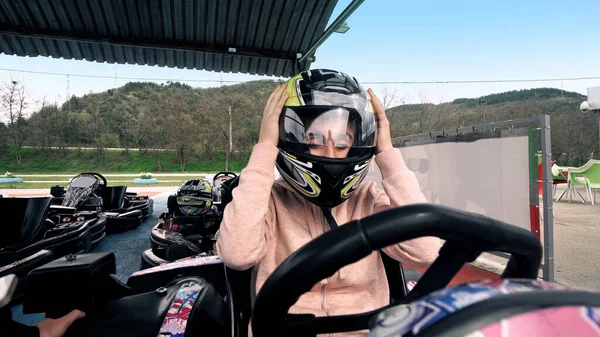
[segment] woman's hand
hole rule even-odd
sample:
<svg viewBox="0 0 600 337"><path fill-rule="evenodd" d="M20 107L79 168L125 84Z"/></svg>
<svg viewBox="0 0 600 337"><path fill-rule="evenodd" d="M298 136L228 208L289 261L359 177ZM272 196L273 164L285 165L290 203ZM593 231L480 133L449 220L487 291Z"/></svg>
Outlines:
<svg viewBox="0 0 600 337"><path fill-rule="evenodd" d="M289 94L286 90L286 84L282 84L277 86L270 96L265 106L263 114L263 118L261 123L259 139L259 143L266 143L271 144L276 147L279 141L279 120L280 114Z"/></svg>
<svg viewBox="0 0 600 337"><path fill-rule="evenodd" d="M370 88L367 91L371 97L371 101L375 110L376 115L377 119L377 134L378 132L376 149L375 153L376 155L388 149L393 148L391 138L389 122L386 116L383 106L378 98Z"/></svg>
<svg viewBox="0 0 600 337"><path fill-rule="evenodd" d="M81 318L85 316L85 313L79 310L73 310L68 314L62 317L57 319L53 319L47 318L36 324L40 331L40 337L60 337L64 335L67 330L76 320Z"/></svg>

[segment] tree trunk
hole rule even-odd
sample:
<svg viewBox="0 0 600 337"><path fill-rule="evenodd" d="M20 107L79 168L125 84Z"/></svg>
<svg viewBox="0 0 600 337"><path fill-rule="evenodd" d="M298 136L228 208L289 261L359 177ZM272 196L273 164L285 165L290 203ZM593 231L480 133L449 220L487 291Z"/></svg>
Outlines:
<svg viewBox="0 0 600 337"><path fill-rule="evenodd" d="M107 169L108 169L108 151L107 147L104 151L104 168Z"/></svg>
<svg viewBox="0 0 600 337"><path fill-rule="evenodd" d="M22 164L21 150L20 146L16 145L15 148L16 157L17 163L18 165Z"/></svg>
<svg viewBox="0 0 600 337"><path fill-rule="evenodd" d="M181 172L184 172L185 170L185 164L186 160L185 155L185 148L183 147L181 147L179 151L180 167Z"/></svg>
<svg viewBox="0 0 600 337"><path fill-rule="evenodd" d="M159 148L156 152L157 166L157 171L160 172L162 171L161 158L160 159L161 155L160 150Z"/></svg>

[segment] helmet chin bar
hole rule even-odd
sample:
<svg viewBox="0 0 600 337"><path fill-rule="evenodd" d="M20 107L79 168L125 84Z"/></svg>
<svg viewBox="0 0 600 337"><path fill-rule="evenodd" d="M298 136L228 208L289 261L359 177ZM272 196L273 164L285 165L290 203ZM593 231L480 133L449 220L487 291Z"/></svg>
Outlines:
<svg viewBox="0 0 600 337"><path fill-rule="evenodd" d="M354 191L362 182L366 175L373 156L374 150L361 157L337 159L320 157L308 154L283 150L280 146L280 151L276 162L276 166L281 175L296 192L312 203L321 207L332 208L346 201Z"/></svg>

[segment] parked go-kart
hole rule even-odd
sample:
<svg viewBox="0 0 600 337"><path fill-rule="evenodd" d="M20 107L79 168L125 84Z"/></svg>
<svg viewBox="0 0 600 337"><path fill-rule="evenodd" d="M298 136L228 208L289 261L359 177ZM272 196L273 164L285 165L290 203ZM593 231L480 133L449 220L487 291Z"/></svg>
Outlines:
<svg viewBox="0 0 600 337"><path fill-rule="evenodd" d="M110 234L123 232L138 227L144 218L152 214L153 210L154 200L146 196L139 196L133 192L127 192L127 186L109 186L105 177L98 173L82 173L73 178L78 180L82 178L86 179L91 189L90 195L81 207L91 207L97 210L99 205L107 219L106 228L106 233ZM52 187L51 192L56 199L56 203L62 202L67 195L68 191L64 191L58 187Z"/></svg>
<svg viewBox="0 0 600 337"><path fill-rule="evenodd" d="M152 248L142 253L142 269L170 262L179 259L187 257L213 254L216 237L222 218L222 211L221 192L226 191L222 187L228 181L238 177L233 172L221 172L214 176L212 186L207 180L201 179L190 180L181 185L176 194L168 196L167 204L168 212L162 213L157 224L152 230L150 238Z"/></svg>
<svg viewBox="0 0 600 337"><path fill-rule="evenodd" d="M98 219L90 229L91 234L92 246L98 243L105 237L107 220L103 210L103 203L102 198L95 194L99 186L99 180L96 176L92 176L84 173L76 176L71 180L66 191L59 186L51 187L51 193L54 197L48 213L48 218L57 224L71 224L79 221L93 219Z"/></svg>
<svg viewBox="0 0 600 337"><path fill-rule="evenodd" d="M147 289L121 291L119 287L112 289L101 282L114 268L114 264L106 263L106 255L88 254L71 261L59 260L32 271L34 280L28 289L24 309L30 312L56 311L49 317L55 317L76 307L86 311L86 316L74 323L65 336L194 336L246 336L251 316L253 336L314 336L321 333L368 330L370 336L477 336L508 335L508 325L498 323L502 320L517 324L510 331L511 336L531 336L533 332L551 333L567 329L577 336L598 335L600 304L600 293L574 289L536 280L543 252L539 241L530 231L483 216L431 204L421 204L396 208L342 225L314 239L289 257L270 275L257 295L253 306L250 305L250 270L241 272L225 268L225 285L199 277L180 277L161 284L148 282L159 277L161 271L147 279ZM317 317L305 314L289 314L288 310L304 292L308 291L322 279L332 276L337 270L389 245L424 236L436 236L446 241L439 255L412 291L386 307L354 315ZM507 252L512 255L500 280L478 281L444 289L465 263L473 261L481 253L491 251ZM559 315L570 318L553 321L546 318L528 321L529 327L523 328L523 321L530 316L555 317ZM137 272L152 276L151 271L172 265L169 264ZM188 259L196 263L197 272L202 271L201 259ZM203 259L219 259L213 255ZM219 290L224 288L225 297Z"/></svg>
<svg viewBox="0 0 600 337"><path fill-rule="evenodd" d="M66 222L57 221L57 216L49 217L52 197L30 197L28 198L0 198L0 213L3 214L2 231L0 238L0 277L10 274L14 274L22 281L26 279L28 273L35 268L56 258L67 254L88 252L92 246L92 233L97 232L99 226L102 231L104 226L99 217L84 218ZM21 282L14 296L15 300L21 296L25 283Z"/></svg>

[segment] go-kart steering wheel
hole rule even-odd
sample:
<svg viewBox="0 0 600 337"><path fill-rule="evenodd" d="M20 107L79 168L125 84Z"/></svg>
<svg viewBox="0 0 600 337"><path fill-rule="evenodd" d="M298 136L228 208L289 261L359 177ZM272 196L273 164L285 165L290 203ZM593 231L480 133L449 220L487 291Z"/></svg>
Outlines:
<svg viewBox="0 0 600 337"><path fill-rule="evenodd" d="M369 255L374 251L405 241L426 236L434 236L446 241L440 250L438 257L407 296L394 304L407 303L445 287L460 270L465 263L474 261L482 252L498 251L512 254L508 264L501 277L536 279L542 257L542 247L540 242L530 231L480 215L433 204L418 204L395 208L353 221L323 234L302 247L284 261L268 278L257 295L252 316L253 335L260 337L275 332L279 335L294 336L312 336L316 334L353 331L367 329L370 318L388 307L359 314L321 317L305 314L288 314L290 307L319 281L333 275L336 271Z"/></svg>
<svg viewBox="0 0 600 337"><path fill-rule="evenodd" d="M213 176L213 182L217 180L219 178L222 180L226 180L228 179L223 179L229 177L229 179L231 179L237 177L237 174L233 172L227 171L222 171L220 172L219 172ZM223 178L220 177L225 177Z"/></svg>
<svg viewBox="0 0 600 337"><path fill-rule="evenodd" d="M107 181L105 177L99 173L91 172L82 172L84 173L80 173L79 176L85 175L89 175L94 176L98 178L103 182L99 184L99 188L105 188L107 185Z"/></svg>

